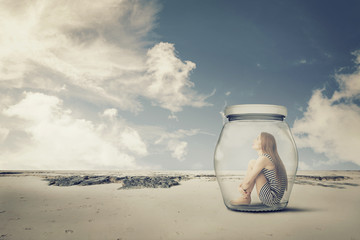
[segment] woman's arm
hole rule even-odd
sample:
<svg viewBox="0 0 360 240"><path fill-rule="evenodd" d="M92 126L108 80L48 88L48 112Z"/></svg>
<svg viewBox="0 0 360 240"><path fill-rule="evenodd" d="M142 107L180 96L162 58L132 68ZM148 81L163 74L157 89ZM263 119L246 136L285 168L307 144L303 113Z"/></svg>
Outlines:
<svg viewBox="0 0 360 240"><path fill-rule="evenodd" d="M256 161L253 168L252 168L243 181L240 185L241 188L246 191L252 184L256 179L259 174L262 170L267 164L267 159L264 157L259 157Z"/></svg>

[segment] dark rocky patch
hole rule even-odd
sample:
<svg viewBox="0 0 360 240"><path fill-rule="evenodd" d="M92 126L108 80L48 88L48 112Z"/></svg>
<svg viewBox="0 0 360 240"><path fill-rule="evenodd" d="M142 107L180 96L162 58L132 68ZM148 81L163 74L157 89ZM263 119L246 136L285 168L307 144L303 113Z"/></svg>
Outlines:
<svg viewBox="0 0 360 240"><path fill-rule="evenodd" d="M193 176L199 178L205 178L203 177L208 178L216 178L216 175L214 174L200 174Z"/></svg>
<svg viewBox="0 0 360 240"><path fill-rule="evenodd" d="M215 174L199 174L192 176L195 178L205 179L209 181L216 181L216 179L217 179Z"/></svg>
<svg viewBox="0 0 360 240"><path fill-rule="evenodd" d="M148 188L169 188L173 186L179 185L179 181L189 179L185 176L127 176L123 177L105 176L62 176L50 177L48 176L43 179L49 182L48 185L61 186L71 186L78 185L83 186L103 184L116 183L122 183L123 185L118 189Z"/></svg>
<svg viewBox="0 0 360 240"><path fill-rule="evenodd" d="M0 171L0 176L3 175L12 175L19 174L23 174L23 172L19 172L9 171L2 171L1 173Z"/></svg>
<svg viewBox="0 0 360 240"><path fill-rule="evenodd" d="M143 188L169 188L173 186L179 185L180 183L179 182L184 178L181 176L128 176L123 178L122 182L123 186L118 189L124 189Z"/></svg>
<svg viewBox="0 0 360 240"><path fill-rule="evenodd" d="M0 236L0 240L4 240L8 239L7 236L7 234L3 234L1 235Z"/></svg>
<svg viewBox="0 0 360 240"><path fill-rule="evenodd" d="M324 181L340 181L344 180L351 179L350 177L342 176L316 176L302 175L298 175L297 174L296 179L306 179L311 180Z"/></svg>
<svg viewBox="0 0 360 240"><path fill-rule="evenodd" d="M111 183L118 182L122 179L121 178L108 176L64 176L48 177L48 176L44 178L44 179L49 182L48 185L61 186L71 186L78 185L85 186L89 185L106 184Z"/></svg>
<svg viewBox="0 0 360 240"><path fill-rule="evenodd" d="M295 180L295 184L304 185L318 186L325 187L341 189L345 189L346 188L342 186L337 183L331 184L318 182L316 181L297 180Z"/></svg>

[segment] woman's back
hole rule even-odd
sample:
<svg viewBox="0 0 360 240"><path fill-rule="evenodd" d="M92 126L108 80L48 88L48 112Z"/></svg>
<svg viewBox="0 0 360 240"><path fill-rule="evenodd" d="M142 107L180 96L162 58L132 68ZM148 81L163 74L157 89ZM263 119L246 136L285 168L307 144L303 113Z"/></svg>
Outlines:
<svg viewBox="0 0 360 240"><path fill-rule="evenodd" d="M274 169L268 169L264 168L262 171L265 176L267 180L268 184L264 185L262 193L262 196L260 197L264 204L269 205L273 205L279 203L284 194L286 187L286 180L285 180L283 175L279 178L277 177L276 170ZM267 157L272 163L273 161L269 154L264 153L263 156Z"/></svg>

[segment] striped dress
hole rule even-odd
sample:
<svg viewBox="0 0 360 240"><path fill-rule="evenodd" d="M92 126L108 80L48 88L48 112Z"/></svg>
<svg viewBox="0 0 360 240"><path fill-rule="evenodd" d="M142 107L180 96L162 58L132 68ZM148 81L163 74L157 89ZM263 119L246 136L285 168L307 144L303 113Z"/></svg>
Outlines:
<svg viewBox="0 0 360 240"><path fill-rule="evenodd" d="M273 206L279 203L280 203L281 200L284 194L286 186L285 185L285 181L283 178L281 182L276 178L276 173L275 169L271 170L264 168L263 167L262 171L265 176L266 180L267 178L267 182L261 189L259 195L259 197L262 203L268 206ZM263 156L267 157L269 159L273 162L272 157L268 154L264 153ZM287 176L283 176L284 179Z"/></svg>

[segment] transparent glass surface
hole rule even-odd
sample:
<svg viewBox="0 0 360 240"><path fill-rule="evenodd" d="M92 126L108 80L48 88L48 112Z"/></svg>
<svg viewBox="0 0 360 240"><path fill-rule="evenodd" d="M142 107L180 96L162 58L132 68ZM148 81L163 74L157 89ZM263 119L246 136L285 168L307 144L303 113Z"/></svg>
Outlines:
<svg viewBox="0 0 360 240"><path fill-rule="evenodd" d="M290 195L295 179L298 163L298 156L296 146L289 128L286 122L282 120L262 120L257 117L251 117L250 119L232 120L225 123L221 133L215 150L214 159L214 164L216 176L220 187L224 202L227 208L238 211L275 211L284 209L287 205L289 201ZM287 172L288 186L279 204L271 206L264 205L260 200L255 186L251 194L251 203L244 205L235 205L231 204L231 200L237 199L242 196L239 190L239 185L244 179L250 160L259 158L257 151L252 148L254 140L259 136L261 132L266 132L272 134L275 139L278 152Z"/></svg>

